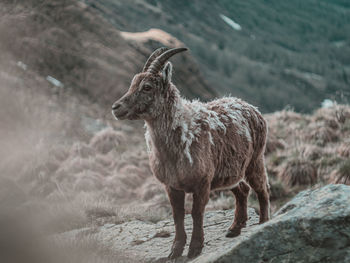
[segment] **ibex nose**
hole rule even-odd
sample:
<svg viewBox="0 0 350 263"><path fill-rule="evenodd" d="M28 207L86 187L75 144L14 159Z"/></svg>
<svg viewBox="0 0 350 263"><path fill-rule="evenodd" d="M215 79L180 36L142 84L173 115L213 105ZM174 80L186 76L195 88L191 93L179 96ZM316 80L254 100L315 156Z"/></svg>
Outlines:
<svg viewBox="0 0 350 263"><path fill-rule="evenodd" d="M118 103L114 103L112 106L112 110L117 110L121 105Z"/></svg>

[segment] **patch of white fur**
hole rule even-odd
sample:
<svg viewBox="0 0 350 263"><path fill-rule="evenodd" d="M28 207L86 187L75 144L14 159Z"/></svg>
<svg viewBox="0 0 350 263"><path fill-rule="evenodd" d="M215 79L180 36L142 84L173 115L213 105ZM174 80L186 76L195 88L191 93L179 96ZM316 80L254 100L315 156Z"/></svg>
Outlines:
<svg viewBox="0 0 350 263"><path fill-rule="evenodd" d="M174 120L172 128L174 130L179 127L181 128L181 141L184 146L184 152L186 157L192 165L193 161L190 150L193 140L198 140L202 132L201 123L202 122L206 123L209 127L208 138L210 144L215 145L210 130L220 131L226 134L226 127L224 122L230 121L234 123L237 129L238 133L248 141L252 141L248 121L243 115L243 112L249 112L249 105L236 98L224 98L217 101L210 102L209 104L216 104L224 109L225 114L220 114L215 111L208 109L208 105L197 100L192 101L188 101L184 99L179 100L175 106Z"/></svg>
<svg viewBox="0 0 350 263"><path fill-rule="evenodd" d="M246 140L251 142L252 141L248 120L243 116L243 112L247 114L248 117L250 115L249 110L247 107L252 107L250 104L249 106L243 102L239 99L235 98L234 99L230 98L225 98L224 97L222 105L221 103L220 105L225 108L226 116L230 118L237 128L237 133L245 137Z"/></svg>
<svg viewBox="0 0 350 263"><path fill-rule="evenodd" d="M151 145L151 140L149 130L147 127L146 123L144 127L146 128L145 137L147 147L147 151L149 154L152 150Z"/></svg>
<svg viewBox="0 0 350 263"><path fill-rule="evenodd" d="M211 132L208 132L209 140L209 142L213 145L214 145L213 136L212 138Z"/></svg>

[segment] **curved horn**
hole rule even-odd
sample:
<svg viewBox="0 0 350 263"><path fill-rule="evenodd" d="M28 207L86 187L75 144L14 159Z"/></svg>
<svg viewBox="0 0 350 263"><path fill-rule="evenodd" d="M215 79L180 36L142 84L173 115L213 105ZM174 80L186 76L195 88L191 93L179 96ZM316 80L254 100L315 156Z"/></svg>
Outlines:
<svg viewBox="0 0 350 263"><path fill-rule="evenodd" d="M155 74L159 72L162 68L166 61L170 59L170 57L171 57L178 53L188 50L187 48L175 48L168 50L156 58L151 64L148 69L148 72Z"/></svg>
<svg viewBox="0 0 350 263"><path fill-rule="evenodd" d="M146 72L151 64L154 60L155 59L163 53L168 50L170 49L166 47L161 47L157 49L150 55L150 56L147 60L143 68L142 72Z"/></svg>

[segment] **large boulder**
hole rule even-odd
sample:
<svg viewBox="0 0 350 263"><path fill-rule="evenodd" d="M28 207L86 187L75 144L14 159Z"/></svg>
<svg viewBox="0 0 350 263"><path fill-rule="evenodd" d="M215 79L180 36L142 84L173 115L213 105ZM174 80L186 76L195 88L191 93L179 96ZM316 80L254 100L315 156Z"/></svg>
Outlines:
<svg viewBox="0 0 350 263"><path fill-rule="evenodd" d="M350 186L340 185L328 185L322 188L314 190L308 190L300 193L292 200L285 205L274 215L273 219L266 223L250 229L249 234L241 241L236 243L229 249L225 251L219 250L209 255L203 255L195 260L195 262L247 262L251 263L270 262L350 262Z"/></svg>

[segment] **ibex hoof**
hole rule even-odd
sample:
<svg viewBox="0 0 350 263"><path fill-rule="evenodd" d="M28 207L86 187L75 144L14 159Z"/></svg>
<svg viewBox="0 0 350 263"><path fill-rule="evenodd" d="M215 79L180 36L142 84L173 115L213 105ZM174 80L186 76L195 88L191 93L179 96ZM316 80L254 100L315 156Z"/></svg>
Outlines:
<svg viewBox="0 0 350 263"><path fill-rule="evenodd" d="M187 257L191 259L192 258L194 258L201 254L202 250L202 247L190 247Z"/></svg>
<svg viewBox="0 0 350 263"><path fill-rule="evenodd" d="M171 253L168 256L169 259L174 259L180 257L182 255L184 248L185 245L184 244L179 242L175 242L172 247L171 249Z"/></svg>
<svg viewBox="0 0 350 263"><path fill-rule="evenodd" d="M231 238L239 236L241 233L241 228L232 228L234 229L229 229L226 234L226 237Z"/></svg>

